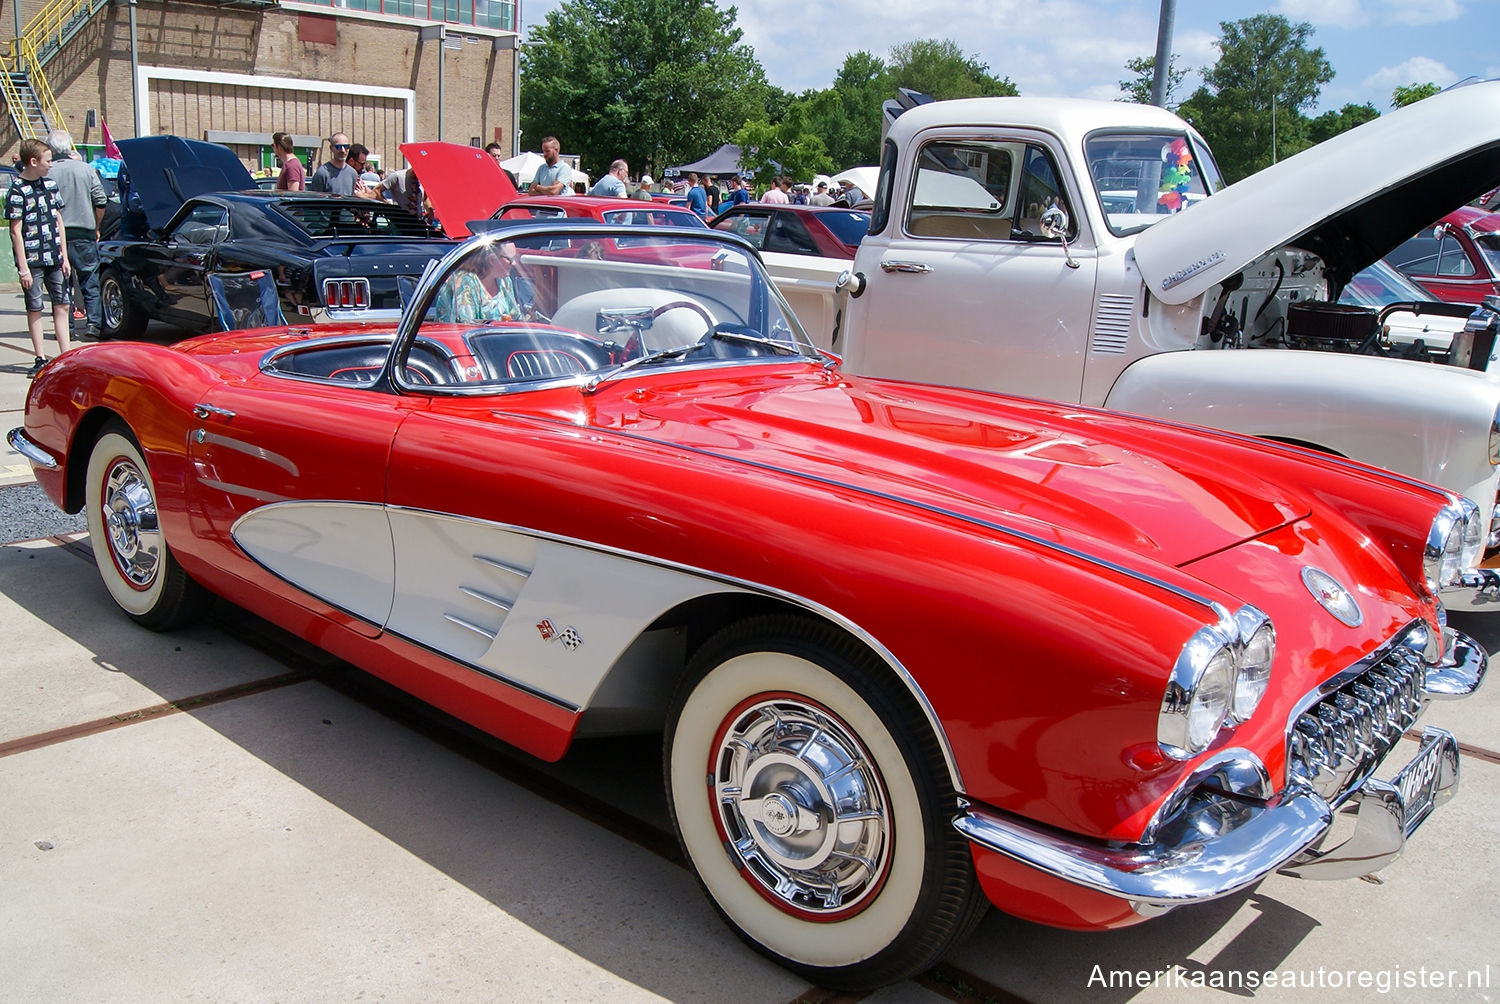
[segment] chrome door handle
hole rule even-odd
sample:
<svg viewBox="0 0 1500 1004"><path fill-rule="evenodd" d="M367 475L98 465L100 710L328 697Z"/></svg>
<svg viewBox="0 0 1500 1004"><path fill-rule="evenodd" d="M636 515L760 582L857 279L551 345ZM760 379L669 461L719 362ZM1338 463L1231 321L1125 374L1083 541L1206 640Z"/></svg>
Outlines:
<svg viewBox="0 0 1500 1004"><path fill-rule="evenodd" d="M933 272L932 266L920 262L889 260L881 260L880 267L887 273L897 272L919 274Z"/></svg>
<svg viewBox="0 0 1500 1004"><path fill-rule="evenodd" d="M205 420L212 416L217 416L229 421L235 417L235 412L202 403L193 406L193 415L200 420Z"/></svg>

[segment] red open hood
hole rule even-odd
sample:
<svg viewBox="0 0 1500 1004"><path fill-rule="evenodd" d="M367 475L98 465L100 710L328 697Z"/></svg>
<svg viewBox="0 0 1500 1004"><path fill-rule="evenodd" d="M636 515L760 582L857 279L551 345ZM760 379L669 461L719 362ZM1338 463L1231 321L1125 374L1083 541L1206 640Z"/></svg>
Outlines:
<svg viewBox="0 0 1500 1004"><path fill-rule="evenodd" d="M460 238L469 236L468 221L489 218L503 204L516 198L519 194L509 179L491 156L480 148L444 142L404 143L400 148L407 160L415 169L424 190L447 236Z"/></svg>

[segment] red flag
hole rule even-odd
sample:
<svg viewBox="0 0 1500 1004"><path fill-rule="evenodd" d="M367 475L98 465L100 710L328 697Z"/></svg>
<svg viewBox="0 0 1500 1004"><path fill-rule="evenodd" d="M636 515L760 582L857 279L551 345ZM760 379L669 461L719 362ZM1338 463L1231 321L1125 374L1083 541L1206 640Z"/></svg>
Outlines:
<svg viewBox="0 0 1500 1004"><path fill-rule="evenodd" d="M109 129L106 123L101 119L101 124L102 134L104 141L104 152L107 157L117 159L121 159L121 152L112 137Z"/></svg>

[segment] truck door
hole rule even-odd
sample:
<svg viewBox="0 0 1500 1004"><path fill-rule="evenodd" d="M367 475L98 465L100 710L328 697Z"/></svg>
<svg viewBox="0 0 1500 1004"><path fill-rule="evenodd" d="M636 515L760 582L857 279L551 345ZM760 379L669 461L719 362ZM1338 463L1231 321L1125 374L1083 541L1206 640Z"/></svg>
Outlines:
<svg viewBox="0 0 1500 1004"><path fill-rule="evenodd" d="M849 304L849 340L834 349L846 352L845 366L852 372L995 390L1049 399L1079 401L1097 269L1093 242L1079 238L1081 222L1061 164L1042 137L1023 133L978 137L970 130L940 129L921 134L896 174L889 226L863 240L855 266L867 279L865 291ZM1042 237L1039 217L1053 204L1065 210L1070 220L1068 253L1059 241Z"/></svg>

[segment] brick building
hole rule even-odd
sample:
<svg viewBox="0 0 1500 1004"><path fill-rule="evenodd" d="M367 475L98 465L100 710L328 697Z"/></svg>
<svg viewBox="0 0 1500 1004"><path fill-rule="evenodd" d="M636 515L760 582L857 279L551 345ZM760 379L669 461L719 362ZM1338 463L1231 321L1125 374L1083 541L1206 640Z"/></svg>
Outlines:
<svg viewBox="0 0 1500 1004"><path fill-rule="evenodd" d="M339 130L367 146L383 168L402 167L399 144L417 139L484 144L498 138L509 153L514 135L517 0L337 0L337 5L293 0L139 0L21 0L22 37L12 44L4 69L12 71L5 92L9 114L0 133L0 151L13 156L24 128L43 136L45 126L66 128L81 147L101 144L104 122L115 139L166 133L224 143L252 169L273 165L269 135L280 129L295 135L299 152L314 166L328 157L325 138ZM0 25L13 34L16 11L0 9Z"/></svg>

